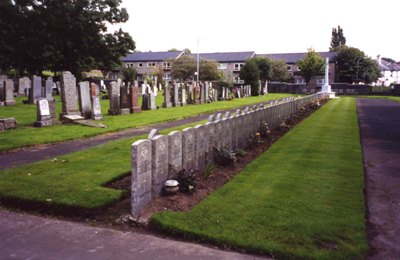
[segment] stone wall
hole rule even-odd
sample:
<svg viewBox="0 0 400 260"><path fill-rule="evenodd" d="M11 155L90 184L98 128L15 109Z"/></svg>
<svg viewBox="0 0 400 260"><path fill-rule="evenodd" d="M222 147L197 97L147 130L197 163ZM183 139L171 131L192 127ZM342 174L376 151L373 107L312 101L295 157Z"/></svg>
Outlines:
<svg viewBox="0 0 400 260"><path fill-rule="evenodd" d="M283 121L302 107L314 101L324 98L326 94L320 93L300 98L287 98L270 102L266 107L264 104L253 106L251 110L248 106L242 112L239 108L233 116L227 113L209 117L209 122L192 127L186 128L182 131L174 131L166 135L158 135L149 140L139 140L132 144L132 179L132 196L131 203L132 209L132 214L135 218L139 218L143 209L150 200L152 196L159 196L161 192L162 186L165 181L181 170L189 171L194 170L202 172L208 164L213 163L213 152L215 146L221 145L231 149L243 149L252 144L251 140L259 130L263 123L268 123L270 128L275 128Z"/></svg>

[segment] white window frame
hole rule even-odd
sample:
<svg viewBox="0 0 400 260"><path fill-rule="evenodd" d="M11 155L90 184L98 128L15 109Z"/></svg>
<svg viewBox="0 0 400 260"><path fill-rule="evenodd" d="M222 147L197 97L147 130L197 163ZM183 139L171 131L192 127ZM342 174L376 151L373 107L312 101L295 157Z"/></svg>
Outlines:
<svg viewBox="0 0 400 260"><path fill-rule="evenodd" d="M287 71L292 71L292 66L290 65L286 65L287 67Z"/></svg>
<svg viewBox="0 0 400 260"><path fill-rule="evenodd" d="M218 69L221 70L227 70L228 66L228 64L226 63L219 63L218 65Z"/></svg>
<svg viewBox="0 0 400 260"><path fill-rule="evenodd" d="M244 65L244 63L235 63L234 66L234 71L240 71L241 69Z"/></svg>
<svg viewBox="0 0 400 260"><path fill-rule="evenodd" d="M324 83L324 79L317 79L317 85L323 85Z"/></svg>
<svg viewBox="0 0 400 260"><path fill-rule="evenodd" d="M142 68L143 67L143 63L138 63L138 68Z"/></svg>
<svg viewBox="0 0 400 260"><path fill-rule="evenodd" d="M156 63L154 62L148 62L147 64L147 68L152 68L156 67Z"/></svg>
<svg viewBox="0 0 400 260"><path fill-rule="evenodd" d="M162 64L164 69L171 69L171 63L169 62L163 62L163 64Z"/></svg>

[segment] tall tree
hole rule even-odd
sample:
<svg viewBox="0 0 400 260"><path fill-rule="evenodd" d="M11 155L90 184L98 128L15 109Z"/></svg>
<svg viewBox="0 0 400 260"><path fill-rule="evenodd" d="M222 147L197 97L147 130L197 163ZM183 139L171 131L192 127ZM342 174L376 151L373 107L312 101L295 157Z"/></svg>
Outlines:
<svg viewBox="0 0 400 260"><path fill-rule="evenodd" d="M134 42L129 34L120 30L113 33L107 33L106 23L112 24L126 22L129 17L126 9L119 7L123 0L106 0L77 1L69 0L62 1L56 0L2 0L0 6L0 38L5 39L1 44L0 57L5 60L0 63L1 68L13 68L31 73L39 73L46 69L56 71L69 70L80 77L82 71L89 70L96 68L104 70L109 70L119 65L120 58L135 48Z"/></svg>
<svg viewBox="0 0 400 260"><path fill-rule="evenodd" d="M370 58L366 56L364 52L356 48L352 47L345 47L340 50L337 55L337 71L336 75L339 82L354 83L359 83L361 82L366 83L370 83L376 81L380 75L380 71L377 63Z"/></svg>
<svg viewBox="0 0 400 260"><path fill-rule="evenodd" d="M342 46L345 46L346 42L346 38L344 37L343 30L339 25L338 28L334 28L332 29L332 33L331 42L330 51L336 51L340 50Z"/></svg>
<svg viewBox="0 0 400 260"><path fill-rule="evenodd" d="M270 59L262 57L256 57L254 59L258 67L259 71L260 80L264 82L271 80L272 76L272 62Z"/></svg>
<svg viewBox="0 0 400 260"><path fill-rule="evenodd" d="M321 75L323 75L324 71L324 66L325 62L323 58L313 49L308 49L308 52L305 58L299 61L298 62L297 64L300 70L295 74L302 76L305 80L306 84L306 88L307 88L310 81L312 79L316 76Z"/></svg>
<svg viewBox="0 0 400 260"><path fill-rule="evenodd" d="M195 59L190 56L186 55L182 55L179 59L169 61L171 62L171 74L173 78L178 80L185 81L192 78L193 77L196 70L196 64Z"/></svg>
<svg viewBox="0 0 400 260"><path fill-rule="evenodd" d="M291 76L288 71L287 68L286 62L283 60L272 60L272 74L271 81L282 82L287 82L290 80Z"/></svg>
<svg viewBox="0 0 400 260"><path fill-rule="evenodd" d="M260 95L259 90L259 84L260 74L257 63L254 59L249 59L251 60L247 60L243 67L241 68L240 73L240 78L244 80L246 84L251 86L251 90L252 96L256 96Z"/></svg>
<svg viewBox="0 0 400 260"><path fill-rule="evenodd" d="M199 76L200 80L204 81L208 81L217 80L220 78L220 74L218 70L218 64L216 61L210 60L201 59L199 65Z"/></svg>

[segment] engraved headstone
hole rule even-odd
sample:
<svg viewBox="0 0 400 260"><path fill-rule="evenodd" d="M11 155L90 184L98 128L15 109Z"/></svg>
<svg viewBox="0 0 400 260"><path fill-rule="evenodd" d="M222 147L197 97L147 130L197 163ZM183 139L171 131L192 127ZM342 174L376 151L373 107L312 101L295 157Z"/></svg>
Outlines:
<svg viewBox="0 0 400 260"><path fill-rule="evenodd" d="M181 98L182 100L181 105L184 106L187 104L186 101L186 90L187 89L183 88L181 90Z"/></svg>
<svg viewBox="0 0 400 260"><path fill-rule="evenodd" d="M30 81L29 77L23 77L19 79L18 90L18 94L21 95L26 95L26 90L27 92L31 85L31 79Z"/></svg>
<svg viewBox="0 0 400 260"><path fill-rule="evenodd" d="M167 135L168 137L168 155L169 173L169 177L175 177L174 175L177 173L182 170L182 133L178 131L172 131Z"/></svg>
<svg viewBox="0 0 400 260"><path fill-rule="evenodd" d="M90 86L88 81L83 81L85 82L79 82L79 104L81 112L83 117L87 119L91 118L92 114L92 107L90 95Z"/></svg>
<svg viewBox="0 0 400 260"><path fill-rule="evenodd" d="M214 115L209 115L208 120L208 122L213 122L214 118Z"/></svg>
<svg viewBox="0 0 400 260"><path fill-rule="evenodd" d="M52 77L48 77L46 81L45 82L45 93L44 97L49 101L53 101L52 93L53 91L53 86L54 84L53 79Z"/></svg>
<svg viewBox="0 0 400 260"><path fill-rule="evenodd" d="M32 86L29 90L29 104L36 104L38 99L40 99L42 96L42 80L40 76L33 76L32 81Z"/></svg>
<svg viewBox="0 0 400 260"><path fill-rule="evenodd" d="M182 132L182 168L188 171L190 170L194 170L196 166L195 157L195 137L196 133L194 132L197 130L191 127L187 127L189 128L185 128Z"/></svg>
<svg viewBox="0 0 400 260"><path fill-rule="evenodd" d="M103 118L102 116L100 100L98 96L93 96L92 98L93 106L92 104L92 109L91 118L94 120L101 120Z"/></svg>
<svg viewBox="0 0 400 260"><path fill-rule="evenodd" d="M78 96L76 83L76 79L72 73L67 71L62 73L61 80L61 92L62 108L62 112L60 115L61 120L65 115L80 115L80 113L78 109Z"/></svg>
<svg viewBox="0 0 400 260"><path fill-rule="evenodd" d="M148 94L150 95L150 109L152 110L156 110L157 108L155 98L155 94L153 93Z"/></svg>
<svg viewBox="0 0 400 260"><path fill-rule="evenodd" d="M166 85L164 89L164 102L162 106L165 108L173 107L172 106L171 99L170 86L168 85Z"/></svg>
<svg viewBox="0 0 400 260"><path fill-rule="evenodd" d="M4 102L5 106L12 106L16 104L16 102L14 99L14 84L13 80L9 79L5 80L5 98Z"/></svg>
<svg viewBox="0 0 400 260"><path fill-rule="evenodd" d="M208 144L207 139L207 126L202 124L203 125L197 125L193 128L196 129L195 134L195 155L196 169L200 171L201 172L203 172L206 166L207 159L206 158L208 149L207 144Z"/></svg>
<svg viewBox="0 0 400 260"><path fill-rule="evenodd" d="M131 85L129 94L130 108L130 112L133 113L138 113L140 112L139 101L138 102L139 94L139 87L137 86L137 82L136 80L134 86L132 86Z"/></svg>
<svg viewBox="0 0 400 260"><path fill-rule="evenodd" d="M173 87L173 101L172 106L175 107L179 107L181 104L179 100L179 84L177 83L175 83Z"/></svg>
<svg viewBox="0 0 400 260"><path fill-rule="evenodd" d="M132 174L131 177L131 208L132 214L135 219L138 219L141 215L144 208L151 200L152 196L151 190L152 184L152 149L150 140L140 140L133 143L131 147Z"/></svg>
<svg viewBox="0 0 400 260"><path fill-rule="evenodd" d="M155 137L160 134L158 130L158 129L153 128L149 133L148 138L150 140L154 138Z"/></svg>
<svg viewBox="0 0 400 260"><path fill-rule="evenodd" d="M165 182L168 178L168 136L163 135L159 135L151 138L152 146L152 191L153 195L160 195L162 191L163 186Z"/></svg>
<svg viewBox="0 0 400 260"><path fill-rule="evenodd" d="M37 120L34 124L35 127L39 127L50 126L52 125L52 122L50 112L49 103L47 99L43 98L37 101Z"/></svg>
<svg viewBox="0 0 400 260"><path fill-rule="evenodd" d="M117 82L114 81L110 83L109 88L110 110L109 108L108 113L110 115L116 115L120 114L120 87L119 87Z"/></svg>
<svg viewBox="0 0 400 260"><path fill-rule="evenodd" d="M0 101L1 105L4 105L5 95L5 81L1 79L0 80Z"/></svg>
<svg viewBox="0 0 400 260"><path fill-rule="evenodd" d="M145 94L143 95L142 96L142 104L141 109L144 110L150 110L151 106L150 105L150 99L149 95L151 94Z"/></svg>

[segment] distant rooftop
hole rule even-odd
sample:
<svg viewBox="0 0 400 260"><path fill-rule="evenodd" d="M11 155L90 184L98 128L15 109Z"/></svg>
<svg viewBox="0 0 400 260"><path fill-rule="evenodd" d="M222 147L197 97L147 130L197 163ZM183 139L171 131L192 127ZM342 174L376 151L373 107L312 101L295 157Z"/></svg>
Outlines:
<svg viewBox="0 0 400 260"><path fill-rule="evenodd" d="M382 71L400 71L400 64L396 63L389 62L382 59L380 65L378 60L377 62L379 66Z"/></svg>
<svg viewBox="0 0 400 260"><path fill-rule="evenodd" d="M306 58L307 52L303 52L305 53L288 53L268 54L258 54L255 56L260 57L267 57L274 60L283 60L287 63L296 63L300 60L304 59L305 56ZM337 53L335 52L317 52L324 58L328 57L330 62L334 62L336 61Z"/></svg>
<svg viewBox="0 0 400 260"><path fill-rule="evenodd" d="M157 61L163 61L171 59L175 59L181 56L184 53L181 51L174 51L172 52L137 52L129 54L126 57L122 58L123 63L124 62L138 62Z"/></svg>
<svg viewBox="0 0 400 260"><path fill-rule="evenodd" d="M199 53L200 59L214 60L220 63L227 62L243 62L253 57L254 57L255 53L254 51L251 51L247 52L226 52L206 53ZM197 59L197 53L194 53L190 55L195 59Z"/></svg>

